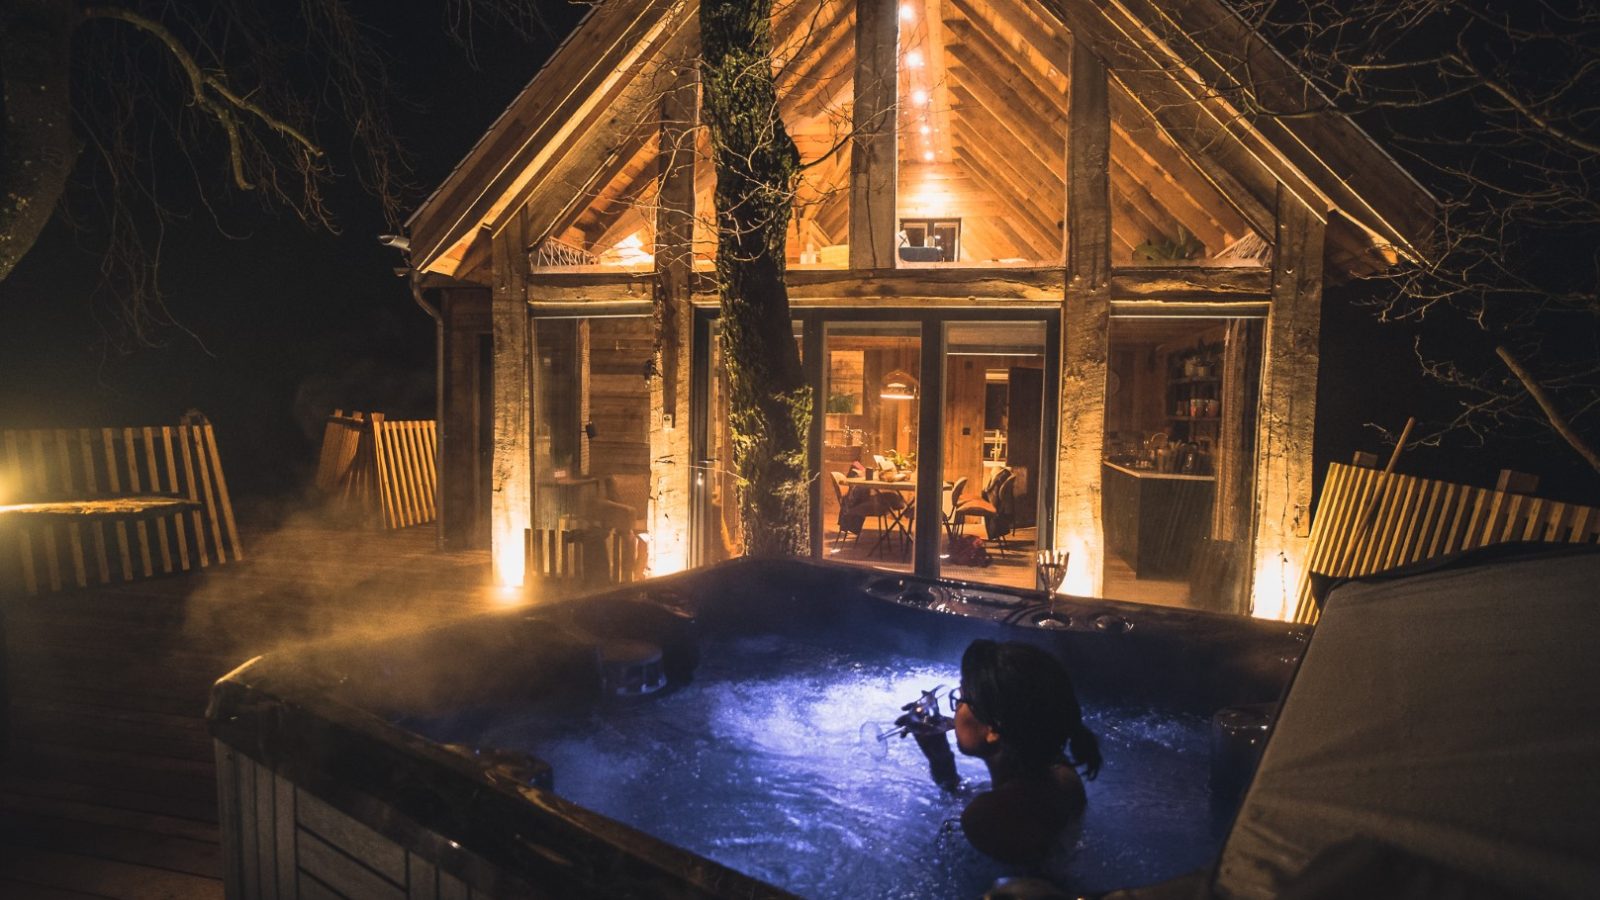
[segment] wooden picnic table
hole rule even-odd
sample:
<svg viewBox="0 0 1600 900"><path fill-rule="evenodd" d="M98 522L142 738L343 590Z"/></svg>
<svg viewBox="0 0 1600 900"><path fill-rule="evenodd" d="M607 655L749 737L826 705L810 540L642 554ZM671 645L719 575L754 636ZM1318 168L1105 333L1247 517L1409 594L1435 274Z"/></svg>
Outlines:
<svg viewBox="0 0 1600 900"><path fill-rule="evenodd" d="M135 518L159 516L201 508L199 502L172 495L123 495L103 498L29 502L0 505L0 517L24 520L68 520L82 518Z"/></svg>

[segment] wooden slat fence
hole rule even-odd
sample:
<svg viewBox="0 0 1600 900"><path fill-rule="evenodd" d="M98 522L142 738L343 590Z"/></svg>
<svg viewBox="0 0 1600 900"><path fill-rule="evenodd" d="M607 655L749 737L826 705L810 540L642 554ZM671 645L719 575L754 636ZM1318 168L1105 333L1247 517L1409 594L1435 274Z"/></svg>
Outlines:
<svg viewBox="0 0 1600 900"><path fill-rule="evenodd" d="M1317 614L1310 583L1310 573L1340 577L1374 574L1403 565L1488 545L1518 541L1585 544L1600 544L1600 509L1498 490L1480 488L1336 463L1329 466L1312 529L1307 571L1301 580L1295 620L1304 623L1314 622Z"/></svg>
<svg viewBox="0 0 1600 900"><path fill-rule="evenodd" d="M382 413L336 412L326 422L315 485L336 507L376 527L393 529L428 523L436 519L437 457L437 430L435 420L387 420Z"/></svg>
<svg viewBox="0 0 1600 900"><path fill-rule="evenodd" d="M527 575L532 578L587 581L610 584L630 583L635 580L640 560L640 541L636 534L603 528L577 519L564 518L555 529L533 529L528 532L527 553Z"/></svg>
<svg viewBox="0 0 1600 900"><path fill-rule="evenodd" d="M211 424L202 421L180 425L0 431L0 588L18 589L30 595L186 571L242 559L243 554L215 434Z"/></svg>

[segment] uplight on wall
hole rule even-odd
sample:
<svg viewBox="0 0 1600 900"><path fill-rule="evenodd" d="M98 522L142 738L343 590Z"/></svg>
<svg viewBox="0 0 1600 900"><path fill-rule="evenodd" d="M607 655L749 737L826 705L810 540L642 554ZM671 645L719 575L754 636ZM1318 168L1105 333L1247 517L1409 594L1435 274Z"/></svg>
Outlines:
<svg viewBox="0 0 1600 900"><path fill-rule="evenodd" d="M528 537L525 530L497 524L492 543L492 556L494 580L497 587L506 588L519 588L524 584Z"/></svg>
<svg viewBox="0 0 1600 900"><path fill-rule="evenodd" d="M1280 551L1273 554L1263 556L1257 561L1252 588L1251 615L1257 618L1286 621L1292 618L1297 602L1297 592L1300 579L1300 565L1288 553Z"/></svg>
<svg viewBox="0 0 1600 900"><path fill-rule="evenodd" d="M881 399L896 400L912 400L917 398L919 393L919 385L915 378L903 370L893 370L885 375L882 382L880 393Z"/></svg>

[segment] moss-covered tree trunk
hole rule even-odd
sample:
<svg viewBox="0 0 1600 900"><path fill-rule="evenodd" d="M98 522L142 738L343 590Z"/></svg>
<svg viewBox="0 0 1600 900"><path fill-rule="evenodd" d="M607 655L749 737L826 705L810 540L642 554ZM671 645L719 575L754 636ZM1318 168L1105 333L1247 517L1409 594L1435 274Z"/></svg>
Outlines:
<svg viewBox="0 0 1600 900"><path fill-rule="evenodd" d="M805 383L792 330L785 278L785 242L799 162L798 151L779 118L771 65L770 0L704 0L701 7L703 108L713 145L716 170L717 269L721 304L721 338L729 385L734 466L741 480L740 504L746 555L767 557L805 554L809 547L809 500L806 446L813 400Z"/></svg>

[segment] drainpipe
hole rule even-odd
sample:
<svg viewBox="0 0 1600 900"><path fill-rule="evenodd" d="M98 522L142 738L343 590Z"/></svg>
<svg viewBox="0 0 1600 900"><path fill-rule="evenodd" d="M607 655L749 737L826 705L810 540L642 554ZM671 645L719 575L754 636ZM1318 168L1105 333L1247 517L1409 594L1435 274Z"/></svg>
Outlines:
<svg viewBox="0 0 1600 900"><path fill-rule="evenodd" d="M394 269L395 276L406 278L413 301L435 322L435 419L439 434L435 450L435 470L438 475L436 479L434 505L436 512L435 532L437 549L446 549L443 522L445 475L443 461L445 441L444 395L445 383L445 325L441 309L427 300L420 282L423 274L407 266ZM409 238L404 235L379 235L379 242L407 254L409 250Z"/></svg>
<svg viewBox="0 0 1600 900"><path fill-rule="evenodd" d="M446 360L445 326L441 308L429 303L420 284L420 273L410 268L398 271L406 277L414 302L435 321L435 418L439 434L435 449L435 470L437 474L435 489L434 508L436 512L436 548L442 550L446 548L444 529L444 501L445 469L443 458L446 441L444 400Z"/></svg>

